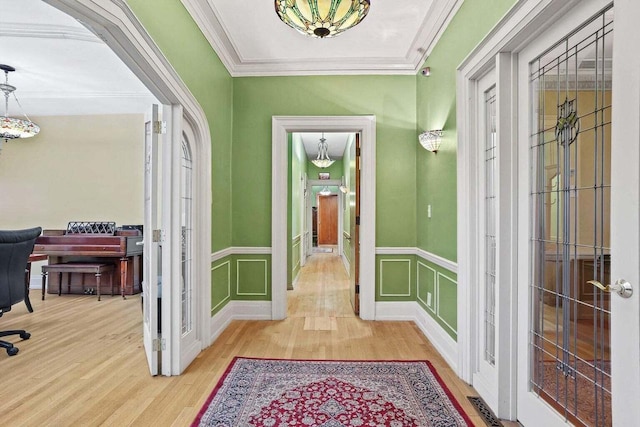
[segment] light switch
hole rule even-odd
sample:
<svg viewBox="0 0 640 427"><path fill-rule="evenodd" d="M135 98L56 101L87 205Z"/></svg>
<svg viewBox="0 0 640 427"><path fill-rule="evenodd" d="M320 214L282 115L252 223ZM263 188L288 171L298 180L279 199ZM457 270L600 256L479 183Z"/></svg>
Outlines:
<svg viewBox="0 0 640 427"><path fill-rule="evenodd" d="M427 217L430 218L431 218L431 207L430 203L427 207Z"/></svg>

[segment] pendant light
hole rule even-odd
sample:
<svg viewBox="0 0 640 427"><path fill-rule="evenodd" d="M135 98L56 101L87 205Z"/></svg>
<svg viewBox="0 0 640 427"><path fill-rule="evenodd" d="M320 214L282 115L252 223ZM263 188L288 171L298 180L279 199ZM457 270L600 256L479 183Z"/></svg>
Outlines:
<svg viewBox="0 0 640 427"><path fill-rule="evenodd" d="M22 108L15 94L16 87L8 83L8 73L15 71L14 67L8 65L0 64L0 69L4 71L5 75L5 83L0 83L0 90L4 93L5 99L5 111L4 116L0 117L0 138L5 140L12 139L33 137L40 132L39 126L34 123L22 112L24 119L13 118L8 116L8 109L9 97L11 93L21 111Z"/></svg>
<svg viewBox="0 0 640 427"><path fill-rule="evenodd" d="M322 136L319 141L317 158L311 161L314 165L320 168L326 168L330 166L334 163L334 160L330 159L328 152L328 145L324 137L324 133L322 133Z"/></svg>

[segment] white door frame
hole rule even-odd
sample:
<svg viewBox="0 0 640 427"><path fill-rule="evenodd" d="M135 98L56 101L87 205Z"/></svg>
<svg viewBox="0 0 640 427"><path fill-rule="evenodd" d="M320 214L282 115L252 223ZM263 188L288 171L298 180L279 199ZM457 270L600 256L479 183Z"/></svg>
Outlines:
<svg viewBox="0 0 640 427"><path fill-rule="evenodd" d="M342 238L344 209L342 193L339 190L336 194L338 197L338 234L337 238L338 246L338 255L342 255ZM328 180L319 180L307 180L307 192L311 197L313 187L324 186L340 186L342 182L334 179ZM309 203L305 213L306 217L310 225L312 221L312 216L311 199L309 199L310 203Z"/></svg>
<svg viewBox="0 0 640 427"><path fill-rule="evenodd" d="M194 157L194 211L198 212L194 225L194 281L198 284L197 291L198 304L196 318L199 338L204 348L212 343L210 328L210 305L211 287L210 268L211 244L211 137L207 118L200 105L125 2L116 0L43 0L82 22L101 38L163 105L182 105L184 118L191 125L195 138L191 141ZM171 135L173 144L181 144L181 135ZM172 318L172 324L181 320L177 313ZM179 369L172 369L172 375L179 375Z"/></svg>
<svg viewBox="0 0 640 427"><path fill-rule="evenodd" d="M287 201L288 196L287 185L288 158L287 143L287 134L294 132L359 132L362 136L361 150L362 168L361 190L360 287L361 302L360 317L365 320L375 320L375 243L376 183L375 179L376 165L376 123L375 116L272 116L272 320L286 319L287 311Z"/></svg>

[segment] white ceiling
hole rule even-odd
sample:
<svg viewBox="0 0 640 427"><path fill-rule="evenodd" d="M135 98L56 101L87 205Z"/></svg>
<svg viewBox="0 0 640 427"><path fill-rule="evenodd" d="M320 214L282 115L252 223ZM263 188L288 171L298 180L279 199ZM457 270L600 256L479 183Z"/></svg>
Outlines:
<svg viewBox="0 0 640 427"><path fill-rule="evenodd" d="M233 76L269 75L350 74L416 74L419 70L440 35L464 0L373 0L368 13L364 20L355 27L333 38L319 39L302 35L279 20L272 0L249 1L227 0L181 0Z"/></svg>
<svg viewBox="0 0 640 427"><path fill-rule="evenodd" d="M76 20L40 0L0 0L0 63L15 67L16 71L9 74L9 83L17 87L15 94L25 113L30 116L55 115L138 113L147 111L150 104L157 101L146 88L105 44ZM9 114L20 117L23 113L11 97L9 104ZM0 110L4 114L4 101ZM0 76L4 83L4 73Z"/></svg>
<svg viewBox="0 0 640 427"><path fill-rule="evenodd" d="M316 158L318 153L318 143L323 134L328 146L328 154L331 159L336 160L342 159L345 148L351 133L326 132L324 133L314 132L298 133L301 139L309 160L312 160Z"/></svg>

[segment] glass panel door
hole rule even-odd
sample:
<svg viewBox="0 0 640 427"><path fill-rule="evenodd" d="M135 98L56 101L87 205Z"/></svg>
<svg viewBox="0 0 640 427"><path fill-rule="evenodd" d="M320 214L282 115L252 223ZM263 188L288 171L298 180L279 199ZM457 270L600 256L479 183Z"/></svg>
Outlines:
<svg viewBox="0 0 640 427"><path fill-rule="evenodd" d="M588 282L594 280L604 284L610 283L611 110L613 11L610 7L560 41L530 63L529 84L535 106L531 117L530 158L532 162L530 186L530 270L532 274L530 286L530 388L572 424L590 426L611 426L610 298L610 294L603 292Z"/></svg>

